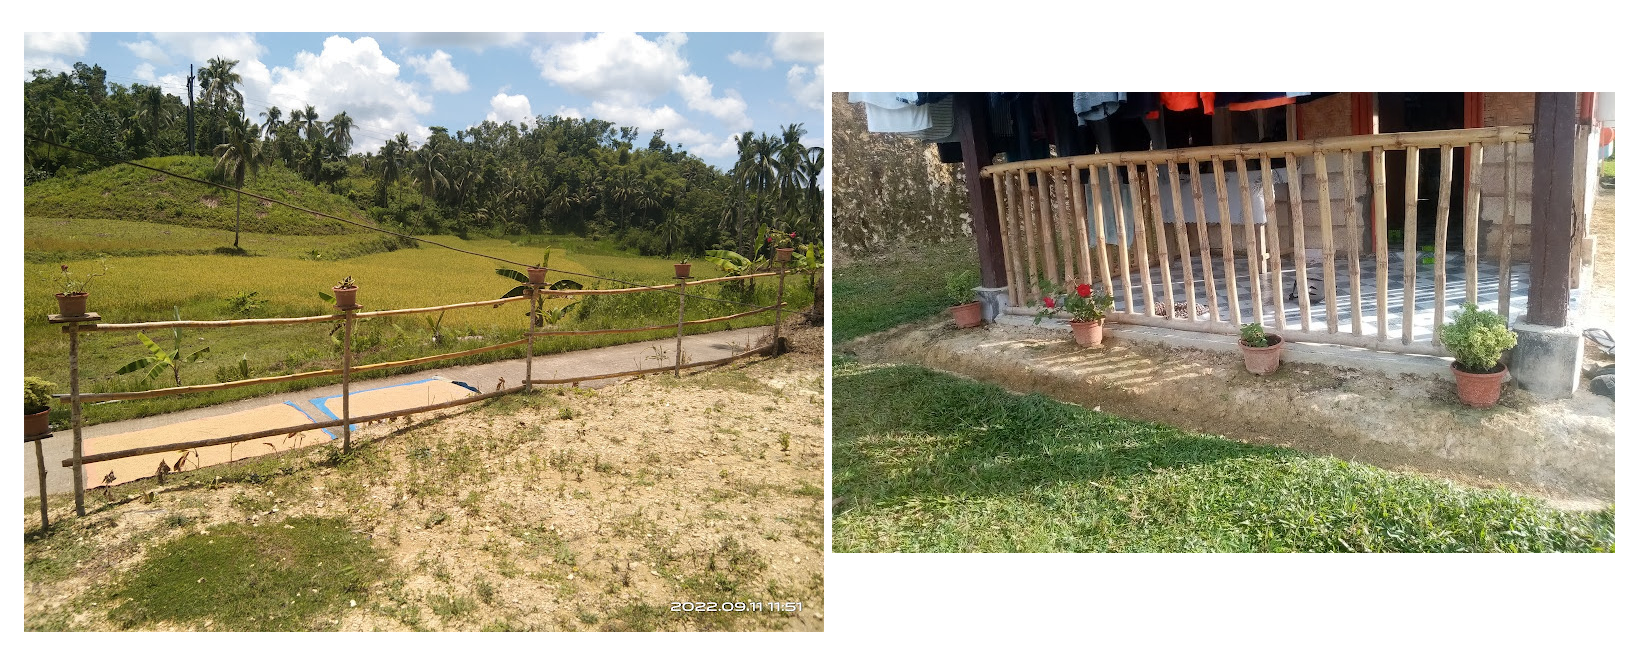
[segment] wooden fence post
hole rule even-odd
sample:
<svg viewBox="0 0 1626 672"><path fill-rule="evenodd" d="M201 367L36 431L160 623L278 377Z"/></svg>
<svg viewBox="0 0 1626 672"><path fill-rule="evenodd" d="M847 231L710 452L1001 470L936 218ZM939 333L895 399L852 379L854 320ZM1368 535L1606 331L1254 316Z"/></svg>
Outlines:
<svg viewBox="0 0 1626 672"><path fill-rule="evenodd" d="M48 510L46 465L43 455L43 448L42 443L45 438L49 438L54 435L48 432L44 434L32 437L36 456L39 485L41 525L42 530L48 529L49 525Z"/></svg>
<svg viewBox="0 0 1626 672"><path fill-rule="evenodd" d="M531 310L527 317L528 321L526 345L526 368L524 388L529 393L533 390L532 376L533 360L533 346L535 334L535 328L539 315L540 303L536 285L532 285L529 293Z"/></svg>
<svg viewBox="0 0 1626 672"><path fill-rule="evenodd" d="M674 365L674 377L681 377L681 370L683 361L682 346L683 327L685 307L685 291L686 277L680 277L676 279L679 302L676 336L676 349Z"/></svg>
<svg viewBox="0 0 1626 672"><path fill-rule="evenodd" d="M780 344L781 322L784 287L788 262L782 262L778 271L778 287L776 299L772 351L775 356L783 353Z"/></svg>
<svg viewBox="0 0 1626 672"><path fill-rule="evenodd" d="M81 517L86 515L84 504L84 480L82 429L82 410L79 398L78 327L77 322L69 322L68 327L70 343L70 402L73 431L72 449L74 462L73 471L75 494L75 504L77 515ZM41 497L46 496L42 490Z"/></svg>
<svg viewBox="0 0 1626 672"><path fill-rule="evenodd" d="M350 407L350 378L352 362L352 336L355 308L345 309L345 332L343 344L342 420L343 442L343 449L347 454L351 448Z"/></svg>

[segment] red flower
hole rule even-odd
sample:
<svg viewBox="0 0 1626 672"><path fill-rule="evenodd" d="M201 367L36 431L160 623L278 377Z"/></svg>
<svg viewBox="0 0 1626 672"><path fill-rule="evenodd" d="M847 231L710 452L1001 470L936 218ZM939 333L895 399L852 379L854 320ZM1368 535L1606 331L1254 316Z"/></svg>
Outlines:
<svg viewBox="0 0 1626 672"><path fill-rule="evenodd" d="M771 243L773 240L771 236L767 238L766 242Z"/></svg>
<svg viewBox="0 0 1626 672"><path fill-rule="evenodd" d="M1043 297L1043 302L1047 308L1051 308L1052 309L1056 307L1055 300L1051 297L1045 296L1047 297Z"/></svg>
<svg viewBox="0 0 1626 672"><path fill-rule="evenodd" d="M1091 285L1080 283L1075 289L1079 296L1083 298L1090 298L1092 291Z"/></svg>
<svg viewBox="0 0 1626 672"><path fill-rule="evenodd" d="M789 236L791 238L797 237L795 233L790 233Z"/></svg>

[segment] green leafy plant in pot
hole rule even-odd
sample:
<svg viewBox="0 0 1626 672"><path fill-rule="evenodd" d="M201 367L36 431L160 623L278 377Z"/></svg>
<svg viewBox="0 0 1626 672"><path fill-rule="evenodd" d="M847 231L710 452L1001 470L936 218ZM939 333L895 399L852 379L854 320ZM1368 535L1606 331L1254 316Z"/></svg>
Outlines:
<svg viewBox="0 0 1626 672"><path fill-rule="evenodd" d="M970 328L982 324L981 304L975 291L980 279L975 271L968 270L948 276L947 287L950 297L956 304L949 309L958 328Z"/></svg>
<svg viewBox="0 0 1626 672"><path fill-rule="evenodd" d="M49 381L36 377L25 377L24 416L24 436L34 436L47 433L49 429L48 416L50 403L57 386Z"/></svg>
<svg viewBox="0 0 1626 672"><path fill-rule="evenodd" d="M1242 350L1246 369L1255 375L1266 375L1273 372L1279 367L1281 350L1283 342L1280 336L1266 333L1261 323L1255 322L1243 326L1240 331L1239 345Z"/></svg>
<svg viewBox="0 0 1626 672"><path fill-rule="evenodd" d="M93 279L108 274L109 268L106 261L107 257L103 255L100 259L101 267L99 271L82 274L72 272L67 264L61 264L59 274L53 279L62 290L55 295L59 304L59 314L64 317L81 317L86 315L90 284Z"/></svg>
<svg viewBox="0 0 1626 672"><path fill-rule="evenodd" d="M1502 355L1517 344L1517 336L1508 328L1505 318L1494 312L1482 310L1470 302L1452 317L1452 321L1441 328L1441 341L1456 360L1451 367L1456 378L1459 400L1473 408L1487 408L1496 404L1500 397L1501 385L1506 376L1506 365L1500 362Z"/></svg>
<svg viewBox="0 0 1626 672"><path fill-rule="evenodd" d="M691 264L688 258L684 257L680 263L674 263L674 274L676 278L683 279L690 278Z"/></svg>
<svg viewBox="0 0 1626 672"><path fill-rule="evenodd" d="M353 281L352 276L345 276L339 284L333 287L334 294L330 295L318 291L318 296L324 300L335 304L336 308L342 311L359 308L356 298L359 287Z"/></svg>

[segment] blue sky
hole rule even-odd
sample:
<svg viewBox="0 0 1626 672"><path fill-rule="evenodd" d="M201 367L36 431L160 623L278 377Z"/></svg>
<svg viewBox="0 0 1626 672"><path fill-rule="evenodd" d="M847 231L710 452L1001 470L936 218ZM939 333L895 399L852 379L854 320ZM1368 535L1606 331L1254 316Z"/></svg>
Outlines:
<svg viewBox="0 0 1626 672"><path fill-rule="evenodd" d="M371 151L400 131L420 142L436 124L456 131L486 119L518 121L553 114L604 119L640 128L640 146L660 127L668 140L725 169L735 161L732 137L745 130L778 132L782 125L803 123L805 145L826 144L823 36L819 33L24 33L23 77L35 68L66 69L79 60L106 68L109 82L158 84L184 98L187 67L218 55L238 60L245 105L255 122L271 104L282 108L284 120L292 109L314 105L323 121L344 110L355 120L355 151Z"/></svg>

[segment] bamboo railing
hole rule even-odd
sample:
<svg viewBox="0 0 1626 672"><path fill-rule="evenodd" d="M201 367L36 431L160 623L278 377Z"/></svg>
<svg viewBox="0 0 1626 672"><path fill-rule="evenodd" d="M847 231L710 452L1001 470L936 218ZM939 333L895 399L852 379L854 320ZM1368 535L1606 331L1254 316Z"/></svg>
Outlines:
<svg viewBox="0 0 1626 672"><path fill-rule="evenodd" d="M670 372L680 376L682 369L728 363L754 354L777 353L784 305L785 276L807 272L784 264L773 271L698 280L682 278L671 284L610 289L549 290L533 284L524 296L435 306L361 312L359 305L331 315L227 320L188 320L111 324L102 324L97 312L78 317L49 316L50 322L62 324L69 339L70 393L54 395L71 403L72 455L60 463L73 470L76 512L84 516L84 465L129 457L239 442L340 426L345 451L351 447L351 426L469 404L520 391L531 391L535 385L572 384L584 381ZM212 384L191 385L131 392L81 393L78 360L80 334L186 328L256 327L306 324L343 321L342 367ZM527 317L526 337L518 340L460 351L396 361L353 365L353 326L358 319L443 311L527 301L534 316L540 298L547 296L606 295L651 291L675 291L679 299L678 322L627 328L567 331L537 331L534 319ZM89 456L83 455L83 402L141 399L280 383L331 376L341 377L342 410L338 419L226 436L132 448ZM350 378L355 373L433 363L522 346L526 346L525 384L450 401L358 417L350 416ZM677 329L675 365L559 379L538 379L532 374L535 339L658 331ZM773 343L716 360L688 363L682 354L683 327L729 321L774 310ZM698 285L776 276L778 283L777 303L723 316L684 320L686 289Z"/></svg>
<svg viewBox="0 0 1626 672"><path fill-rule="evenodd" d="M1497 311L1509 318L1512 283L1516 145L1530 142L1531 126L1510 126L1061 157L992 165L981 170L994 184L1013 313L1031 315L1045 285L1065 289L1083 281L1115 297L1112 321L1232 335L1247 321L1271 325L1288 340L1349 345L1379 350L1444 355L1438 336L1449 309L1478 300L1481 163L1487 147L1502 151L1505 201L1492 238L1499 286ZM1464 150L1461 254L1446 258L1447 225L1451 217L1453 151ZM1419 181L1422 155L1439 153L1440 177L1437 193L1424 194ZM1403 235L1391 246L1387 236L1389 198L1400 198ZM1386 166L1386 151L1404 151L1405 180L1390 188ZM1462 266L1467 296L1447 296L1447 264ZM1427 197L1434 197L1434 232L1419 232L1419 208ZM1419 250L1433 244L1433 267L1419 286ZM1416 313L1420 304L1432 319L1432 336L1417 337ZM1285 170L1287 186L1279 215L1274 171ZM1318 298L1306 290L1320 269ZM1306 202L1316 205L1315 222L1306 221ZM1400 278L1400 288L1391 296L1391 271ZM1362 277L1377 288L1373 296L1362 290ZM1399 268L1391 269L1390 254L1398 254Z"/></svg>

